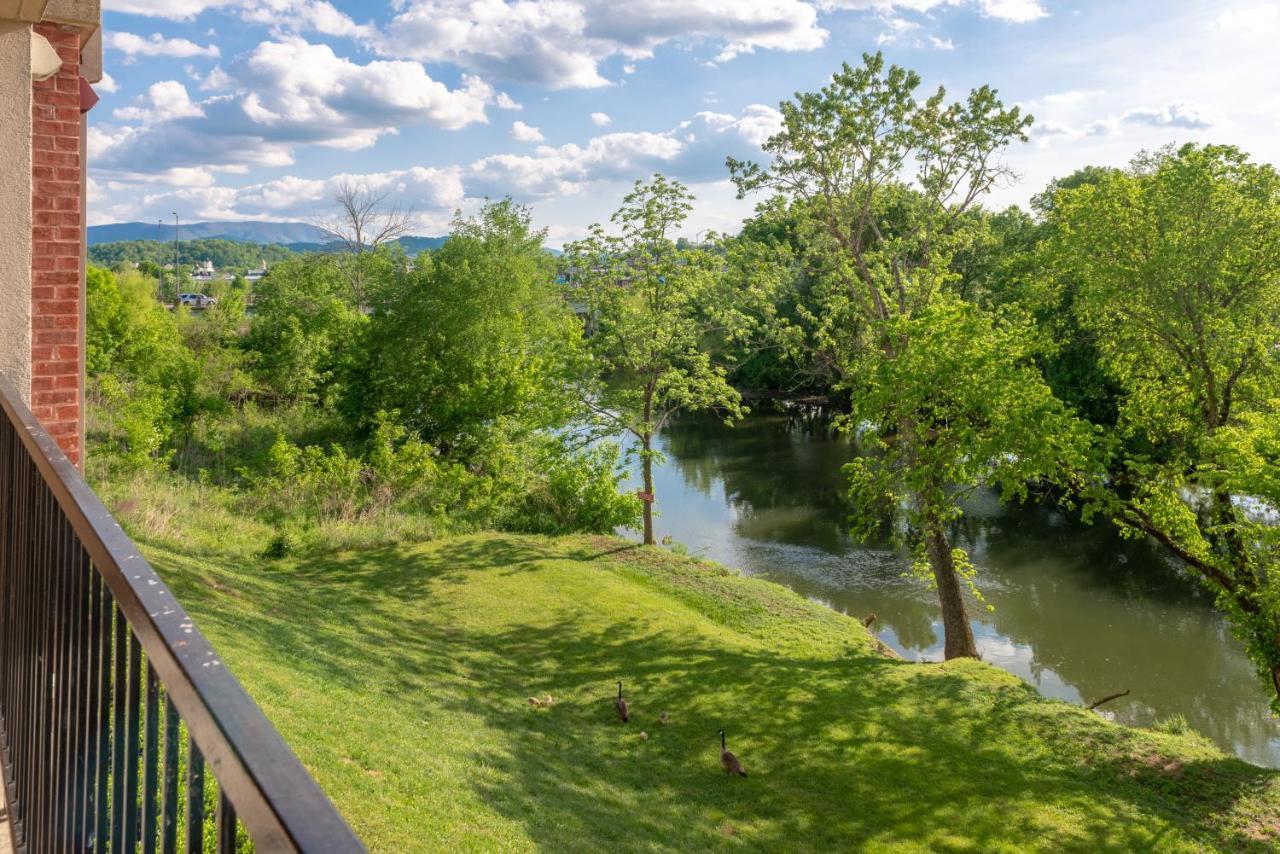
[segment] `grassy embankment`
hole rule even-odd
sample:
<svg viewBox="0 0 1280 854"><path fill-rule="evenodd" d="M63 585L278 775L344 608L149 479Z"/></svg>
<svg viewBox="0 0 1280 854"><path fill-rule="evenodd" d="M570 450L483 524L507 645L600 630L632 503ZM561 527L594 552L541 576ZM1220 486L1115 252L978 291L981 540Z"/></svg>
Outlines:
<svg viewBox="0 0 1280 854"><path fill-rule="evenodd" d="M106 498L236 673L373 850L615 850L688 851L712 848L920 851L1270 850L1280 836L1280 775L1236 761L1197 737L1126 729L1068 704L1044 700L1017 679L983 663L910 664L884 656L861 625L767 582L742 578L715 566L606 538L551 539L493 534L453 537L410 547L380 545L318 558L269 561L257 557L272 531L259 523L189 506L192 496L105 488ZM716 730L723 726L751 777L728 779L719 768ZM627 727L615 720L611 699L618 678L624 680L635 718ZM526 698L551 694L550 708L532 708Z"/></svg>

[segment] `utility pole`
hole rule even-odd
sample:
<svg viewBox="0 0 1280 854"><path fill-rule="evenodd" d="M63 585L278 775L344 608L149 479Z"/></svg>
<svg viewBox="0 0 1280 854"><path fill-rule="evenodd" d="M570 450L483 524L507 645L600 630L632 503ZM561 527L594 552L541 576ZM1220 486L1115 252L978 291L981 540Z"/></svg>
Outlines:
<svg viewBox="0 0 1280 854"><path fill-rule="evenodd" d="M180 280L179 273L179 216L177 212L173 212L175 223L174 252L174 270L175 300L174 309L178 308L180 301L178 290Z"/></svg>

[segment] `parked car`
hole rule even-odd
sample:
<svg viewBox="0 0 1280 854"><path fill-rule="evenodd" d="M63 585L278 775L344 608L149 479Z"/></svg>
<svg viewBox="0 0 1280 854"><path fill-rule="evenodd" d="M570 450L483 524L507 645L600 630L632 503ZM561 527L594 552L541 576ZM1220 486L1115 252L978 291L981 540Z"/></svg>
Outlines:
<svg viewBox="0 0 1280 854"><path fill-rule="evenodd" d="M179 295L179 304L199 308L206 308L214 306L217 302L215 298L199 293L183 293Z"/></svg>

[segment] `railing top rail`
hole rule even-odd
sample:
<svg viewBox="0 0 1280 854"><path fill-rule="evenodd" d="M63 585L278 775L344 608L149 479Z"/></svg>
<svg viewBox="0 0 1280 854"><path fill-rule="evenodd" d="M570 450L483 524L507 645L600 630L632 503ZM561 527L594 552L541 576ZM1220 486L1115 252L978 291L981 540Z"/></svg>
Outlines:
<svg viewBox="0 0 1280 854"><path fill-rule="evenodd" d="M39 424L6 377L0 376L0 404L99 573L103 578L204 757L259 851L363 852L365 848L247 692L232 675L189 616L44 428Z"/></svg>

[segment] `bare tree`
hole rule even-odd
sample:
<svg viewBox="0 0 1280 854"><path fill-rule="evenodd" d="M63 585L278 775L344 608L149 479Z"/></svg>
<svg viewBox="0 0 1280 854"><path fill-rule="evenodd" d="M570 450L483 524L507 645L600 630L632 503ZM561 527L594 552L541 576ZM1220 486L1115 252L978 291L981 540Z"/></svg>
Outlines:
<svg viewBox="0 0 1280 854"><path fill-rule="evenodd" d="M413 211L402 207L397 203L387 203L388 192L378 191L343 180L334 194L335 212L331 218L315 221L315 225L336 242L341 242L347 251L360 254L409 234L412 226Z"/></svg>
<svg viewBox="0 0 1280 854"><path fill-rule="evenodd" d="M357 308L363 311L366 306L365 267L362 256L366 253L409 234L413 224L413 211L394 202L387 203L387 191L378 191L343 180L334 194L335 211L331 217L314 221L314 225L335 242L342 244L346 256L338 262L346 272Z"/></svg>

